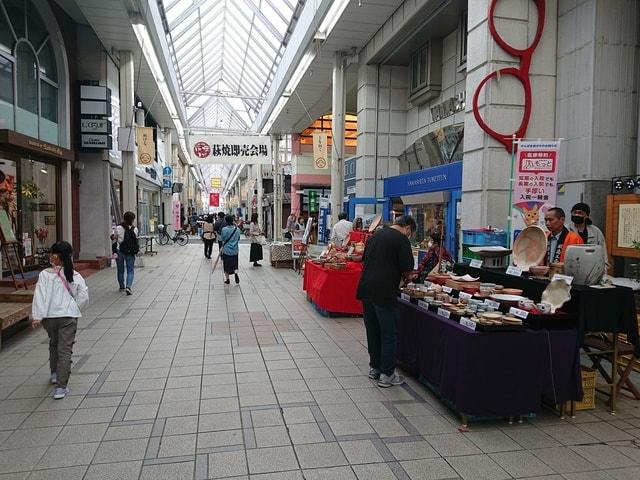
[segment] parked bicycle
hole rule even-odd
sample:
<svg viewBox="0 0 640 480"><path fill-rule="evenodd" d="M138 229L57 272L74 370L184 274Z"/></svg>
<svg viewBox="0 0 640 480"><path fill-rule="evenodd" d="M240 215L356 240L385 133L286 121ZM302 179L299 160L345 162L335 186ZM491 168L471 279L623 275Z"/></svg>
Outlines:
<svg viewBox="0 0 640 480"><path fill-rule="evenodd" d="M181 246L183 246L187 244L189 240L188 235L181 229L176 230L173 236L170 236L165 225L160 224L158 227L159 228L158 241L160 245L166 245L171 240Z"/></svg>

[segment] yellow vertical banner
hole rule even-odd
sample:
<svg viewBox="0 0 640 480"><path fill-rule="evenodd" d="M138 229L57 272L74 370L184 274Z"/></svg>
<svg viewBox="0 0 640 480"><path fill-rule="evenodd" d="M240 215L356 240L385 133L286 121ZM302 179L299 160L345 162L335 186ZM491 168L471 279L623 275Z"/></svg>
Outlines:
<svg viewBox="0 0 640 480"><path fill-rule="evenodd" d="M221 188L221 177L211 177L211 188Z"/></svg>
<svg viewBox="0 0 640 480"><path fill-rule="evenodd" d="M318 133L313 133L313 149L314 169L324 170L328 169L327 152L327 141L328 137L327 133L320 132Z"/></svg>
<svg viewBox="0 0 640 480"><path fill-rule="evenodd" d="M152 165L155 160L155 145L153 139L153 128L149 127L136 127L136 138L138 162L139 165Z"/></svg>

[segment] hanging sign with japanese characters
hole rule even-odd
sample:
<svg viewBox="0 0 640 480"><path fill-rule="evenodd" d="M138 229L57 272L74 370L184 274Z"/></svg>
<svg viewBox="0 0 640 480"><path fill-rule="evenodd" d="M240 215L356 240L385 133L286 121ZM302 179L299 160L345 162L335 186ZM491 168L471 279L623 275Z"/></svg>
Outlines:
<svg viewBox="0 0 640 480"><path fill-rule="evenodd" d="M544 216L546 211L555 206L557 189L558 155L561 140L530 141L522 139L519 144L517 153L512 206L512 228L515 239L524 228L531 225L538 225L544 228Z"/></svg>
<svg viewBox="0 0 640 480"><path fill-rule="evenodd" d="M149 127L136 127L136 139L138 158L138 165L152 165L155 160L155 144L153 140L153 128Z"/></svg>
<svg viewBox="0 0 640 480"><path fill-rule="evenodd" d="M268 136L208 135L190 135L189 139L190 155L193 162L199 164L271 164L271 138Z"/></svg>
<svg viewBox="0 0 640 480"><path fill-rule="evenodd" d="M327 152L327 145L328 137L327 133L322 132L318 133L313 133L313 145L314 165L314 169L320 170L324 170L328 169Z"/></svg>

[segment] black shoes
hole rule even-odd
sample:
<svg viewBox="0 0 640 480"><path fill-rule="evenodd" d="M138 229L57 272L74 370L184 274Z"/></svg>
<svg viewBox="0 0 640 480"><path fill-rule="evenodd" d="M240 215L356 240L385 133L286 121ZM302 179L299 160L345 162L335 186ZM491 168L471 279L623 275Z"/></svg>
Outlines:
<svg viewBox="0 0 640 480"><path fill-rule="evenodd" d="M254 262L253 265L255 267L261 267L262 265L257 262Z"/></svg>
<svg viewBox="0 0 640 480"><path fill-rule="evenodd" d="M235 279L235 283L238 284L239 284L240 280L238 275L236 272L234 275Z"/></svg>
<svg viewBox="0 0 640 480"><path fill-rule="evenodd" d="M230 280L228 279L227 279L223 282L226 284L230 284Z"/></svg>

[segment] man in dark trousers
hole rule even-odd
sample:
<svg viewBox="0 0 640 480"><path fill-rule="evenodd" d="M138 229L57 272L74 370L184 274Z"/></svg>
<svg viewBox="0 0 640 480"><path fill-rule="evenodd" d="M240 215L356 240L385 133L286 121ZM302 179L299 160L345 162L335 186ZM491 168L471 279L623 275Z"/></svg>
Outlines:
<svg viewBox="0 0 640 480"><path fill-rule="evenodd" d="M214 230L217 234L218 242L220 251L222 251L222 246L223 242L220 240L223 226L226 226L225 217L225 213L221 211L219 212L218 213L218 217L214 224Z"/></svg>
<svg viewBox="0 0 640 480"><path fill-rule="evenodd" d="M403 275L410 273L414 270L414 259L409 239L416 231L416 222L411 216L402 216L397 218L393 226L378 231L368 242L363 257L364 266L356 297L362 301L370 362L369 378L379 381L378 386L384 388L404 384L404 378L395 373L396 333L396 322L398 317L397 302L397 292Z"/></svg>

